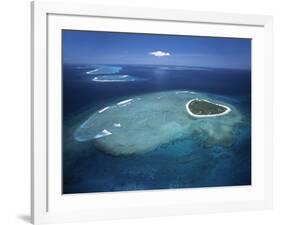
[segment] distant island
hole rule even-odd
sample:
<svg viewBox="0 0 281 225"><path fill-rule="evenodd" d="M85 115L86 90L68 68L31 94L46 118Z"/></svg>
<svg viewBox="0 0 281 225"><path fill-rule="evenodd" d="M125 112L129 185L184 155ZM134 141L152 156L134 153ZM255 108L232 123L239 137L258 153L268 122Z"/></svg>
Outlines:
<svg viewBox="0 0 281 225"><path fill-rule="evenodd" d="M186 109L189 114L194 117L200 117L198 118L206 117L210 117L221 116L226 114L230 112L231 110L230 108L224 105L220 104L213 103L207 100L201 99L191 99L186 105Z"/></svg>

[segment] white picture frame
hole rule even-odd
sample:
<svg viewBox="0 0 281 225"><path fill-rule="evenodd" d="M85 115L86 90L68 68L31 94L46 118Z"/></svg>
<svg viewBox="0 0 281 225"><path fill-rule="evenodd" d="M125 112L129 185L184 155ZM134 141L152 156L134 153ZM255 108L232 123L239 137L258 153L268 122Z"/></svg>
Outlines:
<svg viewBox="0 0 281 225"><path fill-rule="evenodd" d="M193 12L181 10L172 10L124 7L111 7L99 5L54 2L36 1L32 3L32 138L32 193L31 204L32 222L36 224L124 218L182 215L192 213L219 212L245 210L267 209L272 208L273 202L273 76L272 16L267 16L201 12ZM92 25L97 30L123 31L171 34L188 34L183 27L188 26L190 32L196 35L211 36L248 37L252 38L254 45L252 71L252 99L253 103L252 138L252 162L253 184L248 187L228 187L206 188L154 191L144 191L98 194L80 194L64 196L60 193L61 187L61 155L60 151L61 146L56 136L61 129L60 112L61 99L56 97L61 93L60 56L61 52L59 32L63 29L93 29Z"/></svg>

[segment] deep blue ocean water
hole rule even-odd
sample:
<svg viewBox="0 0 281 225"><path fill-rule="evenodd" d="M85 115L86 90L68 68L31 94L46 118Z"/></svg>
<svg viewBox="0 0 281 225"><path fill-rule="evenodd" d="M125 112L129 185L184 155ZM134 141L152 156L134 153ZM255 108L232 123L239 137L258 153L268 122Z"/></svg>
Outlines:
<svg viewBox="0 0 281 225"><path fill-rule="evenodd" d="M193 67L130 65L112 65L123 68L110 75L129 75L137 79L136 81L122 82L93 82L94 77L101 76L96 74L87 74L87 72L95 69L95 65L76 65L64 64L63 71L63 193L77 193L157 189L226 186L245 185L251 185L251 70L222 69ZM154 151L138 155L113 156L96 149L91 141L85 142L77 142L73 135L76 129L94 112L110 104L134 95L169 90L190 90L218 95L226 99L242 113L247 124L240 128L235 138L235 143L230 146L208 146L200 145L191 138L177 141L157 147Z"/></svg>

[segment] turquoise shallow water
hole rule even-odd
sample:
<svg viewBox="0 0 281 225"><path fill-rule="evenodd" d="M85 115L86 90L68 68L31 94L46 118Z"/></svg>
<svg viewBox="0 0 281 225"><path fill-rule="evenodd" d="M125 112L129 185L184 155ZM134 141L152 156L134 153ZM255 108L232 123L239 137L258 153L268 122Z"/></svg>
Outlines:
<svg viewBox="0 0 281 225"><path fill-rule="evenodd" d="M199 84L197 80L210 75L219 81L220 73L226 72L203 69L192 70L196 77L189 78L190 69L183 68L169 69L162 68L158 69L134 67L135 68L123 68L120 73L128 72L148 81L123 84L106 84L101 89L91 81L91 77L85 79L85 72L90 69L66 70L67 74L73 71L73 77L64 83L73 83L82 85L86 91L83 97L83 92L69 103L65 102L63 146L63 193L74 193L118 191L203 187L246 185L251 184L251 126L249 92L242 84L239 92L234 87L227 90L228 82L218 83L214 86L210 82L209 89L204 88L205 83ZM199 119L192 119L187 114L184 103L190 98L194 97L190 90L198 97L225 104L232 109L232 113L220 117ZM96 138L105 129L112 134L101 138ZM72 85L65 85L65 96L69 96L68 91L73 90ZM134 99L121 105L116 104L130 99ZM161 87L159 91L159 76L161 76ZM249 78L242 77L243 84ZM173 79L168 78L172 70ZM117 88L119 95L114 94ZM70 110L72 106L76 110ZM190 91L178 93L186 90ZM232 90L232 94L227 93ZM83 105L78 105L85 101ZM133 132L139 128L138 132Z"/></svg>
<svg viewBox="0 0 281 225"><path fill-rule="evenodd" d="M114 155L142 154L157 149L159 146L180 140L190 139L197 142L202 145L217 146L229 146L235 141L236 133L239 132L238 127L244 123L242 114L237 110L235 106L225 101L222 101L222 97L214 95L206 94L185 90L175 90L173 91L157 92L139 95L129 96L123 100L107 106L96 111L79 126L74 133L75 140L80 142L87 141L92 141L97 148L106 153ZM217 104L223 104L231 109L230 113L220 116L215 117L195 118L188 113L186 109L186 103L193 99L202 99L211 101Z"/></svg>

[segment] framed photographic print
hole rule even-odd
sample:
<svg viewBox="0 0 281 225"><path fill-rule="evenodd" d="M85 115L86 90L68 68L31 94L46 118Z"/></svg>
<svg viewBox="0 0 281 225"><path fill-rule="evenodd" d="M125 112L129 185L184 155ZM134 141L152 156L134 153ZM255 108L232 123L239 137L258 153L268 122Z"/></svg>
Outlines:
<svg viewBox="0 0 281 225"><path fill-rule="evenodd" d="M32 2L33 41L32 57L32 135L32 219L34 224L75 221L169 215L181 215L191 213L216 212L272 208L273 121L272 20L270 16L245 15L134 8L67 3L40 2Z"/></svg>

